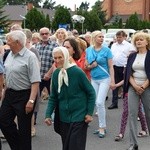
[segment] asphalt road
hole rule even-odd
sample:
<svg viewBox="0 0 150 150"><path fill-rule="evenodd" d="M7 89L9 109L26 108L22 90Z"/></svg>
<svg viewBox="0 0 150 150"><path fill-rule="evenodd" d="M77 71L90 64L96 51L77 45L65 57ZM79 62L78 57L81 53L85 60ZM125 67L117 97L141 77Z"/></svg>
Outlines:
<svg viewBox="0 0 150 150"><path fill-rule="evenodd" d="M89 126L88 130L87 141L86 150L125 150L128 148L129 144L128 126L127 125L126 132L124 139L120 142L115 142L114 139L115 135L117 135L119 131L121 114L122 110L122 99L119 100L119 109L109 110L107 108L111 103L111 95L110 93L109 98L106 102L107 124L107 132L106 137L102 139L98 137L99 136L93 134L93 131L98 128L98 121L96 116L94 116L94 120L93 121ZM60 150L62 149L60 136L55 133L53 129L53 126L49 127L45 125L44 120L44 115L46 107L47 101L46 99L45 101L41 102L40 105L40 111L39 111L37 123L36 128L36 136L32 138L33 144L33 150ZM150 137L145 137L143 138L139 138L139 150L150 150ZM3 140L2 143L3 150L10 150L10 149L7 142ZM140 123L138 120L139 130L140 132Z"/></svg>

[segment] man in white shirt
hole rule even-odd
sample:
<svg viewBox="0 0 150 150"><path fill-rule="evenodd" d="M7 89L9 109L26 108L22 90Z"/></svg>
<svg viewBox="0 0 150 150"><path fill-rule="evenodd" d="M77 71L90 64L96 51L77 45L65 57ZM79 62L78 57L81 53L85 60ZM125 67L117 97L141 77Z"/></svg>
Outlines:
<svg viewBox="0 0 150 150"><path fill-rule="evenodd" d="M127 59L129 55L132 51L135 51L135 49L133 45L125 40L126 36L126 33L123 31L118 31L116 34L116 39L117 41L112 45L111 49L113 56L113 61L115 78L115 82L116 84L123 80L124 67L126 66L127 60ZM113 94L112 99L112 104L107 108L109 109L113 109L118 108L118 91L119 87L114 90L113 91L112 96Z"/></svg>

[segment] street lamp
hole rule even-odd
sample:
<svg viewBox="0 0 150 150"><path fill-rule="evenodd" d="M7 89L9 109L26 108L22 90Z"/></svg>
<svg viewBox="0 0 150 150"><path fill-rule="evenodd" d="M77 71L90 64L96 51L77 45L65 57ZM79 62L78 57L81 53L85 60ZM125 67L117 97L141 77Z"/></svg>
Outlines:
<svg viewBox="0 0 150 150"><path fill-rule="evenodd" d="M85 18L83 16L79 15L73 15L72 18L73 25L73 29L74 29L75 23L79 22L80 23L82 24L82 35L83 33L83 25Z"/></svg>
<svg viewBox="0 0 150 150"><path fill-rule="evenodd" d="M25 19L26 21L26 17L21 15L20 16L23 20L24 18L23 22L24 20L24 30L25 28L26 24L25 26L26 22Z"/></svg>

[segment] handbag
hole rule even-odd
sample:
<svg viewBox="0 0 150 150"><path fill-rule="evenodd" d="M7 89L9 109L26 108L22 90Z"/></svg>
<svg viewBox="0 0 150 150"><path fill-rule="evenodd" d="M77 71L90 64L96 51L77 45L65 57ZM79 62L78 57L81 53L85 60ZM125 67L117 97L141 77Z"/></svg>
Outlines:
<svg viewBox="0 0 150 150"><path fill-rule="evenodd" d="M57 103L54 113L55 113L54 116L54 131L60 135L61 131L60 126L61 122L60 121L59 110L59 106Z"/></svg>

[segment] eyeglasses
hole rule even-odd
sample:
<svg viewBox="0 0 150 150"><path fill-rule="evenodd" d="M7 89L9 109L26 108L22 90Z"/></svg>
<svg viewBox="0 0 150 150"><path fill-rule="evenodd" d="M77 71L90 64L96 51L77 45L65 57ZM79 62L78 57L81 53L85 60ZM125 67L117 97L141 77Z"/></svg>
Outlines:
<svg viewBox="0 0 150 150"><path fill-rule="evenodd" d="M50 33L40 33L40 35L48 35Z"/></svg>

